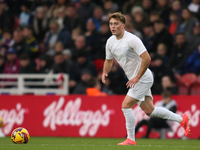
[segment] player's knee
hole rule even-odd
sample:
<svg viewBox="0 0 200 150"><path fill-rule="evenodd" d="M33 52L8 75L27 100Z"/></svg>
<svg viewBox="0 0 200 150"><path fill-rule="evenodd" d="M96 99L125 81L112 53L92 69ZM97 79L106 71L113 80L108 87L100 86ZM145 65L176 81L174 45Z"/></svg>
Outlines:
<svg viewBox="0 0 200 150"><path fill-rule="evenodd" d="M153 111L153 109L145 109L144 111L147 116L150 116Z"/></svg>
<svg viewBox="0 0 200 150"><path fill-rule="evenodd" d="M122 104L122 108L132 108L133 106L133 102L129 101L123 101Z"/></svg>

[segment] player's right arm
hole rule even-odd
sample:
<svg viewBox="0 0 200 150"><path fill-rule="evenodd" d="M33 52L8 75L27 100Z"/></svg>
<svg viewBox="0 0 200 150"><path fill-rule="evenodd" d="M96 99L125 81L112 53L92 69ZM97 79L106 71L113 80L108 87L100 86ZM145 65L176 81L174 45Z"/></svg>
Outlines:
<svg viewBox="0 0 200 150"><path fill-rule="evenodd" d="M104 62L103 70L102 77L102 81L105 85L106 81L106 77L108 76L108 74L110 71L112 67L113 63L113 56L110 50L110 43L111 45L110 40L112 38L109 38L106 43L106 48L105 46L106 52L106 58Z"/></svg>
<svg viewBox="0 0 200 150"><path fill-rule="evenodd" d="M108 75L108 74L110 71L112 67L113 63L113 59L105 59L104 64L102 76L102 81L105 85L106 79L106 78Z"/></svg>

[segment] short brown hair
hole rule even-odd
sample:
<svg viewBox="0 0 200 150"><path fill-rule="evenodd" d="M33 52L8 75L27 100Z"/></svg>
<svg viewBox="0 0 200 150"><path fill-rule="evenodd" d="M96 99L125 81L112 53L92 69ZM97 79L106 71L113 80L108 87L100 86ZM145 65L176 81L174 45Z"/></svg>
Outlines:
<svg viewBox="0 0 200 150"><path fill-rule="evenodd" d="M26 54L24 53L20 55L19 59L22 60L29 60L29 56Z"/></svg>
<svg viewBox="0 0 200 150"><path fill-rule="evenodd" d="M109 22L111 18L113 18L120 21L125 24L126 22L126 17L122 14L120 13L122 12L114 12L116 13L109 14Z"/></svg>
<svg viewBox="0 0 200 150"><path fill-rule="evenodd" d="M165 98L170 98L171 96L171 92L166 90L165 89L162 93L162 97Z"/></svg>
<svg viewBox="0 0 200 150"><path fill-rule="evenodd" d="M93 77L89 79L86 84L87 84L87 87L95 87L99 82L98 78L94 77Z"/></svg>

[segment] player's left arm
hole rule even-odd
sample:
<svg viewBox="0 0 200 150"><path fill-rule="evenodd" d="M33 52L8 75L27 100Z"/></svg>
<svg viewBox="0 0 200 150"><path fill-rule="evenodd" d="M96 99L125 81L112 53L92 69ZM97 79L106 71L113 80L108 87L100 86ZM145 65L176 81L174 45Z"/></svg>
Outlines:
<svg viewBox="0 0 200 150"><path fill-rule="evenodd" d="M142 59L142 61L140 69L137 75L135 75L137 76L133 78L128 81L126 85L128 87L126 88L131 87L132 87L132 89L137 82L138 82L145 72L149 66L149 65L151 61L151 59L148 52L147 51L143 52L140 56Z"/></svg>

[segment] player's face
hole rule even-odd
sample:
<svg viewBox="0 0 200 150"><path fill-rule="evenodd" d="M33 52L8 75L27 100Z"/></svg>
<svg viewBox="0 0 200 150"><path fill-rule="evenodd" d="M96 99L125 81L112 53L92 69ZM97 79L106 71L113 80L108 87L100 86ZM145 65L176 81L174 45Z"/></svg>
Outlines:
<svg viewBox="0 0 200 150"><path fill-rule="evenodd" d="M109 24L110 30L112 34L117 36L121 35L123 30L124 30L125 24L123 23L119 20L117 20L113 18L111 18L109 22Z"/></svg>

